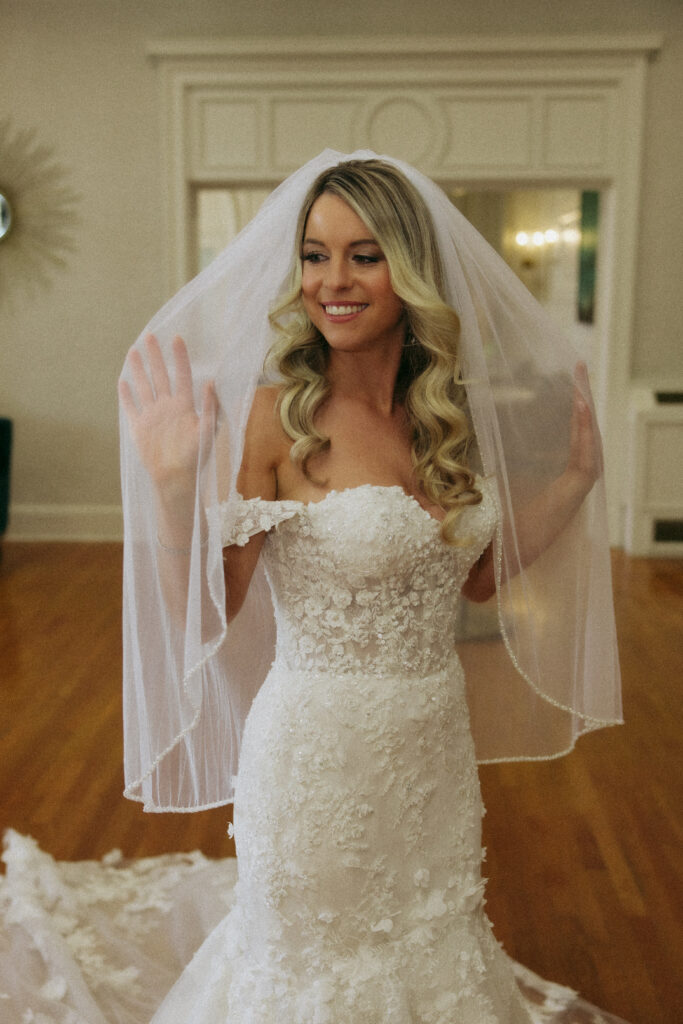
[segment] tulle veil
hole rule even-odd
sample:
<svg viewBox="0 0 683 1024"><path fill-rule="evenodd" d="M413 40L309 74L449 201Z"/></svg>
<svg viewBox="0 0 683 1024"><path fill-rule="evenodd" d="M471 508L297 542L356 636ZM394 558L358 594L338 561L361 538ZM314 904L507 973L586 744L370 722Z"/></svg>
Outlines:
<svg viewBox="0 0 683 1024"><path fill-rule="evenodd" d="M134 344L144 353L144 337L154 332L169 361L173 336L185 338L192 363L197 407L204 382L214 380L218 403L216 416L205 421L198 466L193 536L186 572L169 582L158 543L154 496L123 413L121 417L121 460L125 529L124 564L124 702L126 795L142 802L149 811L197 810L231 802L243 725L251 703L272 662L275 636L272 605L263 569L257 567L242 611L227 625L219 505L234 498L247 418L274 333L267 316L287 282L295 252L295 225L306 191L321 171L343 160L374 158L367 150L347 156L328 149L289 177L225 251L163 307ZM581 733L622 720L603 480L598 481L568 528L532 566L522 570L515 526L523 508L566 465L577 353L561 332L507 266L431 180L407 164L383 156L402 171L422 195L432 215L445 272L447 297L461 321L461 363L476 442L476 469L495 481L501 517L509 529L499 530L495 542L498 588L490 609L474 612L463 602L459 643L467 673L472 725L480 762L552 758L571 749Z"/></svg>

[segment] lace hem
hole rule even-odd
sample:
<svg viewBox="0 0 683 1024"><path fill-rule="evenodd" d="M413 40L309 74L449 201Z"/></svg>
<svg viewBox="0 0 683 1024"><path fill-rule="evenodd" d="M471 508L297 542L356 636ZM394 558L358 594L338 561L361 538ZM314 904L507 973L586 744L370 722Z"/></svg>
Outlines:
<svg viewBox="0 0 683 1024"><path fill-rule="evenodd" d="M6 875L0 878L0 1020L20 1024L146 1024L206 935L230 909L236 873L235 860L211 861L199 853L158 856L128 862L115 850L99 861L59 862L40 849L34 840L9 830L4 836Z"/></svg>
<svg viewBox="0 0 683 1024"><path fill-rule="evenodd" d="M407 1010L405 987L375 950L339 963L335 970L293 988L293 979L277 968L277 955L266 972L247 957L242 944L243 929L236 908L230 911L236 875L235 860L211 861L197 853L160 856L127 863L116 850L100 861L60 863L38 848L33 840L10 831L5 836L7 875L0 880L0 1019L25 1024L147 1024L163 1000L154 1024L225 1024L227 1004L235 1008L235 1023L282 1019L284 1007L297 1010L289 1024L349 1021L387 1021L386 999L398 1000L396 1022L415 1020ZM535 1024L626 1024L620 1019L581 1000L571 989L548 982L513 961L512 966L528 1017ZM425 1021L452 1024L448 993L444 992ZM354 993L364 1012L351 1018L335 1016L337 999L346 1004ZM257 1015L263 1006L274 1009L272 1016ZM482 1016L461 1018L482 1024Z"/></svg>

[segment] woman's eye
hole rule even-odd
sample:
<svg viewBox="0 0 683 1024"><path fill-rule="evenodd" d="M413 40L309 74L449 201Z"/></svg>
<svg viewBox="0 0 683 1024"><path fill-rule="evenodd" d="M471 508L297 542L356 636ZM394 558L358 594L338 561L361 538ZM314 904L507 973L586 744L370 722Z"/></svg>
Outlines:
<svg viewBox="0 0 683 1024"><path fill-rule="evenodd" d="M377 264L383 257L373 254L354 253L351 258L353 263L360 265L370 265ZM310 264L318 264L326 261L327 257L325 253L317 251L302 252L301 260Z"/></svg>

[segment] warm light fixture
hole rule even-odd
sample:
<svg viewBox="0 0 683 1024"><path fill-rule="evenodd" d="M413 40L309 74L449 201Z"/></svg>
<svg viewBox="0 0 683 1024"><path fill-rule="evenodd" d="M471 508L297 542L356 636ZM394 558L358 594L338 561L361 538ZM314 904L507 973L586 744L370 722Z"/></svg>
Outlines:
<svg viewBox="0 0 683 1024"><path fill-rule="evenodd" d="M523 248L530 246L538 248L548 245L552 246L556 244L561 240L565 242L574 243L578 242L581 234L575 229L564 229L561 233L552 227L543 231L538 230L530 233L523 231L518 232L515 237L517 245Z"/></svg>

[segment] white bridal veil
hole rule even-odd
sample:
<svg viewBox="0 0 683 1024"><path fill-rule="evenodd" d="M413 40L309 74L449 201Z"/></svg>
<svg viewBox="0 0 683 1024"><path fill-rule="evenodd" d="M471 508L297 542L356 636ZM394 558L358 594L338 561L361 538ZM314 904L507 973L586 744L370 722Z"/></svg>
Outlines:
<svg viewBox="0 0 683 1024"><path fill-rule="evenodd" d="M263 569L257 566L244 607L228 627L226 621L219 504L234 497L247 417L273 335L267 315L287 282L296 253L295 226L308 187L321 171L343 160L375 157L367 151L347 156L328 150L286 179L228 248L158 312L136 343L144 357L144 336L154 332L168 361L175 334L186 339L192 365L197 409L203 382L214 380L219 412L203 416L191 550L169 571L170 554L158 546L153 487L138 457L125 414L121 418L123 499L125 516L124 583L124 692L126 796L143 801L147 810L197 810L231 801L244 719L273 658L274 632L273 612ZM571 749L580 733L620 721L621 713L603 479L599 479L572 522L532 566L521 571L514 525L523 507L566 466L577 353L511 271L433 182L408 165L386 158L404 172L426 201L435 225L446 277L447 297L461 321L461 358L480 471L495 479L502 517L509 527L495 538L498 573L497 612L479 614L476 629L464 606L461 652L467 673L473 729L479 761L550 758Z"/></svg>

